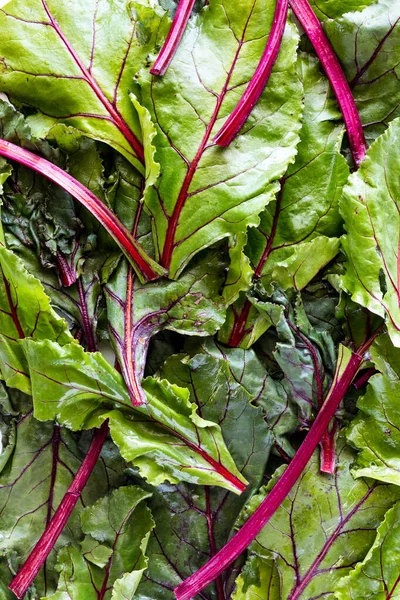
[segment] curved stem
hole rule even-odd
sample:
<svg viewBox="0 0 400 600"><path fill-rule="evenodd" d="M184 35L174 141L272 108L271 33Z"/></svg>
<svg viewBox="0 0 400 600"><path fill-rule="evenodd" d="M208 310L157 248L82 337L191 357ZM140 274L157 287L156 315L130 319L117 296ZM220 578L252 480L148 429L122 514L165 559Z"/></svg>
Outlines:
<svg viewBox="0 0 400 600"><path fill-rule="evenodd" d="M273 23L264 53L261 59L253 77L238 104L225 123L213 140L217 145L225 147L229 145L245 123L267 84L280 49L285 28L288 11L289 0L277 0Z"/></svg>
<svg viewBox="0 0 400 600"><path fill-rule="evenodd" d="M352 154L355 166L358 168L365 156L367 148L361 121L350 87L343 72L342 68L320 23L308 1L309 0L289 0L294 13L304 29L318 56L329 80L338 102L345 124Z"/></svg>
<svg viewBox="0 0 400 600"><path fill-rule="evenodd" d="M353 353L348 360L347 364L343 367L343 354L338 364L335 378L329 393L308 434L287 469L261 504L234 537L207 563L193 575L176 588L175 593L177 600L189 600L193 598L225 570L231 563L237 559L240 555L256 537L281 505L296 483L318 445L347 390L358 371L363 358L361 354Z"/></svg>
<svg viewBox="0 0 400 600"><path fill-rule="evenodd" d="M17 162L39 173L59 185L90 211L104 227L118 244L138 274L143 279L154 280L164 274L164 270L147 255L127 229L114 213L105 205L86 187L60 168L43 158L25 149L4 140L0 140L0 155Z"/></svg>
<svg viewBox="0 0 400 600"><path fill-rule="evenodd" d="M74 479L49 524L24 564L8 588L19 598L23 597L49 555L66 524L96 464L109 431L108 424L106 420L101 427L96 432L91 443L89 450L80 467Z"/></svg>
<svg viewBox="0 0 400 600"><path fill-rule="evenodd" d="M150 71L151 74L160 76L164 75L176 52L186 27L195 2L195 0L180 0L170 30L163 46L153 66Z"/></svg>

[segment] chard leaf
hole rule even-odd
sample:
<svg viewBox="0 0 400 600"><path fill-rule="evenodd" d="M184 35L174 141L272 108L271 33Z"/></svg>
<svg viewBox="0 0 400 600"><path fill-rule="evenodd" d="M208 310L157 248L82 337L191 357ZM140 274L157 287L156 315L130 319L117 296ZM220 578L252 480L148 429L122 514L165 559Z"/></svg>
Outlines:
<svg viewBox="0 0 400 600"><path fill-rule="evenodd" d="M288 497L274 516L252 544L250 549L258 556L267 560L273 559L279 574L280 586L280 598L294 600L299 598L303 600L326 596L333 596L339 581L348 574L355 563L364 559L376 536L376 529L383 519L387 511L399 499L399 489L395 486L389 486L361 479L354 481L350 469L355 454L343 442L338 450L338 466L334 477L319 473L319 460L315 455ZM268 492L269 487L259 496L251 500L244 518L255 509ZM279 469L272 483L280 476Z"/></svg>
<svg viewBox="0 0 400 600"><path fill-rule="evenodd" d="M273 182L281 176L294 158L300 125L301 105L301 86L295 71L296 49L298 38L296 28L288 22L281 51L268 85L242 132L228 149L220 149L211 140L234 107L253 74L264 48L273 15L274 5L263 0L241 2L240 11L230 1L212 0L201 12L191 18L175 58L164 77L155 79L146 72L141 73L142 101L150 112L158 132L155 143L162 172L158 184L145 195L146 206L152 217L158 257L169 272L171 278L176 278L194 254L220 239L241 233L249 226L259 225L258 215L278 188Z"/></svg>
<svg viewBox="0 0 400 600"><path fill-rule="evenodd" d="M138 467L142 475L155 485L167 480L173 483L181 481L219 485L237 493L244 490L246 481L237 470L224 442L218 425L203 419L197 414L195 405L190 400L189 391L170 384L166 381L148 377L143 384L148 404L132 407L129 394L120 374L98 353L85 353L80 346L71 344L62 347L55 343L24 340L23 345L29 365L36 418L40 420L54 419L74 430L96 428L108 418L111 434L123 457Z"/></svg>
<svg viewBox="0 0 400 600"><path fill-rule="evenodd" d="M400 414L398 402L398 391L400 387L400 351L392 345L388 336L380 336L371 349L371 357L374 364L379 373L373 376L370 380L365 396L358 401L359 412L349 427L348 438L352 445L360 450L353 473L357 477L369 477L393 484L400 485L400 464L399 460L400 438Z"/></svg>
<svg viewBox="0 0 400 600"><path fill-rule="evenodd" d="M20 259L0 244L0 362L2 376L9 386L18 388L26 393L30 393L30 384L28 370L24 356L18 341L26 337L34 339L48 339L56 341L61 344L70 343L74 340L69 333L66 321L56 315L40 282L26 271Z"/></svg>
<svg viewBox="0 0 400 600"><path fill-rule="evenodd" d="M150 598L173 599L171 589L203 564L205 559L214 555L229 539L236 519L245 502L260 486L272 443L272 436L264 422L261 410L251 405L252 397L232 373L229 362L220 355L216 357L204 352L190 358L180 355L174 356L167 360L160 374L174 384L190 390L190 399L197 404L199 413L202 417L219 423L226 444L239 470L250 481L246 493L238 497L217 488L199 487L181 483L177 486L161 485L154 493L150 504L156 524L155 532L148 545L149 566L137 594L138 600L144 600ZM206 599L221 599L221 589L225 590L223 597L229 597L232 584L232 573L228 571L205 594Z"/></svg>
<svg viewBox="0 0 400 600"><path fill-rule="evenodd" d="M0 15L0 52L3 63L0 79L0 89L20 102L36 108L41 112L29 120L39 137L45 135L58 123L64 123L80 130L88 136L111 145L142 171L144 162L141 124L128 93L133 90L133 79L137 71L144 65L147 55L154 45L155 35L159 27L159 18L148 3L102 0L98 2L94 0L74 2L73 10L61 0L34 0L28 4L19 0L12 0L2 9Z"/></svg>
<svg viewBox="0 0 400 600"><path fill-rule="evenodd" d="M387 512L384 520L378 529L376 539L365 559L352 570L349 575L339 582L335 597L341 600L350 600L357 598L380 600L395 599L400 597L400 582L398 560L400 548L400 504L398 503Z"/></svg>
<svg viewBox="0 0 400 600"><path fill-rule="evenodd" d="M87 443L81 444L71 432L52 423L42 423L34 419L31 412L14 417L15 427L15 447L8 459L0 475L0 528L2 532L0 543L0 551L3 557L2 564L13 556L14 570L18 570L43 532L43 527L48 524L80 465ZM76 545L82 536L79 520L79 514L85 504L95 501L100 496L123 481L119 464L120 458L116 461L112 458L117 452L107 441L102 459L95 468L79 502L56 545L57 550L67 543ZM55 580L54 566L56 558L55 553L51 553L35 583L36 588L41 595L54 588Z"/></svg>
<svg viewBox="0 0 400 600"><path fill-rule="evenodd" d="M347 234L344 238L343 245L347 257L346 272L342 280L343 288L350 293L353 300L379 316L386 318L389 335L396 346L400 346L400 315L399 246L400 219L398 200L399 176L399 165L397 149L400 133L400 120L396 119L387 130L370 148L366 158L358 171L351 176L342 196L341 208Z"/></svg>
<svg viewBox="0 0 400 600"><path fill-rule="evenodd" d="M281 600L279 578L277 570L272 560L267 561L253 554L249 558L236 582L236 589L231 600Z"/></svg>
<svg viewBox="0 0 400 600"><path fill-rule="evenodd" d="M138 487L131 486L118 488L110 495L100 499L95 504L84 509L81 514L82 529L98 548L108 549L109 558L106 564L100 567L92 562L91 555L85 552L81 554L77 548L66 546L59 551L57 569L60 574L57 592L45 598L48 600L62 600L67 597L73 600L97 600L100 593L103 600L123 600L133 597L147 564L145 553L150 532L154 525L151 514L143 501L151 495Z"/></svg>
<svg viewBox="0 0 400 600"><path fill-rule="evenodd" d="M251 296L265 298L265 292L270 297L276 284L284 290L291 288L302 290L339 251L340 243L338 237L341 233L341 223L338 206L340 196L350 170L340 152L344 128L337 122L338 115L336 104L330 99L327 103L328 82L321 73L316 58L302 54L299 63L299 76L303 82L305 95L304 106L304 117L297 157L281 181L281 188L276 198L270 202L261 216L260 227L249 230L249 239L246 251L254 268L254 284ZM268 307L261 305L251 297L245 300L244 293L228 317L227 323L220 335L220 339L234 346L249 347L271 324ZM254 319L261 320L258 330L254 332Z"/></svg>
<svg viewBox="0 0 400 600"><path fill-rule="evenodd" d="M216 249L198 258L182 275L178 281L169 281L162 280L143 286L135 276L132 268L124 261L106 286L107 316L110 335L118 361L133 402L145 401L145 396L141 386L149 344L152 336L164 329L170 330L187 335L205 336L214 334L224 322L225 309L219 292L222 286L224 265L221 259L220 250ZM121 316L121 308L123 313L123 320Z"/></svg>
<svg viewBox="0 0 400 600"><path fill-rule="evenodd" d="M332 14L334 18L325 22L325 30L344 69L354 95L364 127L366 137L372 140L384 132L390 121L400 115L400 92L398 56L400 40L400 0L377 0L361 12L348 13L339 18ZM353 8L362 8L367 2L363 1ZM342 2L332 2L333 6L341 6Z"/></svg>

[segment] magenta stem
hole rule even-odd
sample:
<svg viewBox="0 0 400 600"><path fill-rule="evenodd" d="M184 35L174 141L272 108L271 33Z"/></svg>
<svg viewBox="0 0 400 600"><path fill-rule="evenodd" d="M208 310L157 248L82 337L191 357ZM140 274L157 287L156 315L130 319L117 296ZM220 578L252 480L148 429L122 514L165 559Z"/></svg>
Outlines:
<svg viewBox="0 0 400 600"><path fill-rule="evenodd" d="M312 456L353 379L357 373L363 359L361 354L353 353L348 363L339 377L336 377L328 395L308 434L286 470L266 498L238 532L220 551L199 570L187 579L175 589L176 600L190 600L198 594L224 571L231 563L235 561L256 537L281 505L290 492Z"/></svg>
<svg viewBox="0 0 400 600"><path fill-rule="evenodd" d="M375 368L370 368L362 372L361 372L357 378L355 380L353 386L358 390L362 389L368 382L370 378L378 372Z"/></svg>
<svg viewBox="0 0 400 600"><path fill-rule="evenodd" d="M358 168L366 155L367 147L361 121L352 93L341 66L323 29L311 6L307 0L290 0L290 5L312 44L329 80L338 102L345 124L352 154L355 166Z"/></svg>
<svg viewBox="0 0 400 600"><path fill-rule="evenodd" d="M269 80L274 65L279 53L285 28L288 11L289 0L277 0L273 23L264 53L255 72L255 73L242 97L234 110L213 140L217 145L225 147L230 144L243 126L260 97Z"/></svg>
<svg viewBox="0 0 400 600"><path fill-rule="evenodd" d="M327 429L324 433L320 443L320 468L321 472L333 475L335 473L336 465L336 436L339 429L338 423L335 419L331 428L332 429Z"/></svg>
<svg viewBox="0 0 400 600"><path fill-rule="evenodd" d="M156 280L165 271L147 255L127 229L114 213L95 196L92 192L66 172L45 159L27 150L4 140L0 140L0 155L17 162L39 173L62 187L91 212L104 227L118 244L140 276L149 280Z"/></svg>
<svg viewBox="0 0 400 600"><path fill-rule="evenodd" d="M195 2L195 0L180 0L169 32L162 48L153 66L150 71L151 74L160 76L164 75L174 56L177 50L185 30Z"/></svg>
<svg viewBox="0 0 400 600"><path fill-rule="evenodd" d="M24 564L8 588L19 598L23 598L34 579L43 565L65 526L96 464L109 431L108 424L106 420L101 427L96 432L91 443L89 450L80 467L74 479L49 524Z"/></svg>

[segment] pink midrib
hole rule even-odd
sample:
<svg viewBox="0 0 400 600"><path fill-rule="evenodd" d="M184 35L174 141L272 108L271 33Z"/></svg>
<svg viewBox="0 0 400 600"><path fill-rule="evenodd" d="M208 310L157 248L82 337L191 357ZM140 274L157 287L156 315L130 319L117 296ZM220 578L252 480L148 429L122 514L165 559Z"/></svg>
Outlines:
<svg viewBox="0 0 400 600"><path fill-rule="evenodd" d="M357 372L362 361L362 356L358 354L353 354L339 378L335 381L330 394L317 416L308 434L285 472L258 508L228 544L221 550L204 566L175 589L176 600L189 600L208 585L242 553L260 532L280 506L290 492L310 459L344 395Z"/></svg>
<svg viewBox="0 0 400 600"><path fill-rule="evenodd" d="M333 90L335 94L343 116L355 165L358 169L366 154L367 148L362 125L358 111L349 85L340 64L324 31L322 26L309 3L308 0L289 0L294 13L302 26L311 42L331 84Z"/></svg>
<svg viewBox="0 0 400 600"><path fill-rule="evenodd" d="M73 59L82 73L85 79L92 89L111 117L117 127L133 149L137 157L143 165L145 161L144 156L144 150L142 145L128 126L118 111L107 98L97 82L93 77L80 59L52 15L45 0L42 0L42 4L53 28L64 44Z"/></svg>
<svg viewBox="0 0 400 600"><path fill-rule="evenodd" d="M173 213L169 220L161 261L161 263L166 269L170 268L171 261L175 243L176 232L180 216L188 196L188 191L211 134L213 128L216 122L221 107L227 92L229 83L231 78L242 47L249 20L253 12L251 11L247 21L230 69L227 75L226 81L218 98L213 114L205 132L198 150L193 160L190 165L178 197Z"/></svg>
<svg viewBox="0 0 400 600"><path fill-rule="evenodd" d="M107 207L88 189L60 168L41 157L31 152L4 140L0 140L0 155L20 163L43 175L63 188L75 198L95 216L117 242L129 258L133 260L145 277L152 281L159 277L153 270L142 255L137 244L127 229L111 210Z"/></svg>

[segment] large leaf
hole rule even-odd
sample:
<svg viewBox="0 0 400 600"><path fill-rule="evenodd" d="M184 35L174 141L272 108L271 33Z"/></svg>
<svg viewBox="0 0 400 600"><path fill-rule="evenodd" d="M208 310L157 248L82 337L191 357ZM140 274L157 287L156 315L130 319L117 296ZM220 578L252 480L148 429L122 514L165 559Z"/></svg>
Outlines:
<svg viewBox="0 0 400 600"><path fill-rule="evenodd" d="M227 0L211 0L202 11L191 19L174 60L163 78L153 79L146 71L141 75L142 101L151 113L158 132L155 143L162 174L156 187L145 196L146 206L153 219L157 253L173 279L177 277L195 253L222 238L245 231L247 227L259 224L258 215L278 188L273 182L281 176L294 158L300 125L301 103L301 86L295 71L297 30L288 22L281 51L268 85L242 132L228 149L220 149L211 140L233 109L253 74L265 46L274 10L273 4L264 0L245 0L238 7Z"/></svg>
<svg viewBox="0 0 400 600"><path fill-rule="evenodd" d="M358 107L367 138L373 140L384 131L391 120L400 115L400 90L398 57L400 42L400 0L376 0L361 12L348 13L338 18L338 14L330 13L333 19L325 22L325 29L345 71ZM353 9L361 8L368 3L364 1L353 4ZM341 7L343 3L332 1L332 7ZM319 1L315 4L321 5Z"/></svg>
<svg viewBox="0 0 400 600"><path fill-rule="evenodd" d="M95 0L74 2L73 10L61 0L34 0L28 4L20 0L11 0L2 10L0 16L0 53L2 57L2 71L0 77L0 88L18 101L39 109L42 113L31 120L36 132L43 135L59 122L74 126L90 137L108 143L123 154L142 171L143 167L142 133L140 121L129 95L133 88L133 79L137 71L144 65L147 55L154 45L155 33L159 26L159 18L145 1L128 3L123 0Z"/></svg>
<svg viewBox="0 0 400 600"><path fill-rule="evenodd" d="M358 171L351 176L341 201L341 211L345 221L346 233L343 244L347 259L346 273L342 281L344 288L352 295L352 299L374 313L386 318L389 335L396 346L400 346L400 258L399 254L400 242L400 218L398 196L400 187L399 170L400 162L398 156L397 149L400 138L400 120L396 119L387 130L370 148L366 158Z"/></svg>
<svg viewBox="0 0 400 600"><path fill-rule="evenodd" d="M52 423L42 423L33 418L31 411L19 416L13 401L8 407L2 407L2 413L5 419L7 414L14 419L9 422L9 426L14 432L13 452L9 453L0 477L0 528L2 532L0 543L0 552L4 556L3 563L12 557L13 568L18 569L23 563L52 517L79 467L86 448L86 443L80 445L71 432ZM56 544L56 550L67 543L76 545L82 536L79 520L79 514L85 504L93 502L112 488L122 483L120 460L114 461L113 456L118 455L118 451L107 442L102 457L92 474L79 502ZM57 554L51 553L35 583L37 589L41 595L54 588L55 580L54 566Z"/></svg>
<svg viewBox="0 0 400 600"><path fill-rule="evenodd" d="M395 484L400 486L400 462L399 458L400 442L400 412L398 398L398 392L400 388L400 350L393 347L388 336L381 336L371 349L371 355L375 366L379 373L373 376L370 380L365 396L358 401L359 412L350 426L348 436L350 441L360 452L353 472L356 477L364 476Z"/></svg>
<svg viewBox="0 0 400 600"><path fill-rule="evenodd" d="M378 529L376 539L364 561L356 566L349 575L340 581L335 596L340 600L353 600L357 598L379 600L395 599L400 597L400 581L398 559L400 548L400 504L398 503L388 511L383 522Z"/></svg>
<svg viewBox="0 0 400 600"><path fill-rule="evenodd" d="M129 486L120 488L91 506L84 509L81 514L82 529L86 536L82 544L82 553L76 548L66 546L59 551L57 569L60 573L60 577L57 592L45 598L49 600L62 600L67 597L73 600L96 600L100 597L105 600L124 600L132 598L140 581L143 572L148 564L144 554L151 529L155 526L150 512L143 501L151 495L138 487Z"/></svg>
<svg viewBox="0 0 400 600"><path fill-rule="evenodd" d="M196 405L190 401L189 390L169 384L166 380L147 378L143 385L147 398L146 405L133 407L126 387L120 374L98 353L85 353L80 346L70 344L62 347L54 343L22 340L29 365L36 418L43 420L54 419L74 430L98 427L108 418L111 434L123 457L138 467L142 475L155 485L167 480L173 483L181 481L219 485L237 493L243 491L246 480L240 475L224 443L219 426L203 419L196 413Z"/></svg>
<svg viewBox="0 0 400 600"><path fill-rule="evenodd" d="M71 343L72 339L68 331L67 323L54 312L40 282L26 271L20 259L0 244L0 363L2 376L10 386L17 387L23 391L30 393L30 384L25 359L18 344L18 340L28 337L35 339L48 339L56 341L61 344Z"/></svg>
<svg viewBox="0 0 400 600"><path fill-rule="evenodd" d="M149 568L138 591L137 598L143 600L150 598L173 600L172 589L203 564L205 559L212 556L227 542L239 513L249 495L257 490L261 483L272 443L272 436L264 422L261 410L251 405L252 397L232 372L229 363L222 356L216 357L204 352L191 357L175 356L168 359L161 372L170 382L189 389L191 400L197 404L199 413L203 418L220 423L225 442L238 468L250 483L245 495L238 497L214 487L209 488L187 485L181 482L178 486L162 485L154 493L150 504L156 523L156 528L149 544ZM233 574L229 571L210 587L204 597L211 599L229 598ZM223 597L220 590L225 589Z"/></svg>
<svg viewBox="0 0 400 600"><path fill-rule="evenodd" d="M279 193L262 214L260 227L249 230L249 240L246 250L254 269L254 283L251 295L260 296L272 293L274 284L285 290L292 287L301 291L321 269L336 256L339 250L339 236L341 232L341 223L338 207L338 202L349 172L345 159L339 154L344 130L337 121L338 115L336 104L331 100L327 103L328 82L321 72L317 61L312 57L303 54L299 63L299 76L303 82L305 94L304 119L296 160L282 179ZM250 346L268 327L272 322L263 307L245 298L244 293L228 316L227 324L221 334L221 339L235 345ZM254 324L258 311L265 324L254 332Z"/></svg>
<svg viewBox="0 0 400 600"><path fill-rule="evenodd" d="M222 299L219 294L223 281L225 265L221 259L220 249L200 256L182 275L178 281L167 281L163 280L143 286L135 276L131 267L124 261L105 288L107 304L107 315L110 334L118 361L133 402L146 401L141 385L149 345L151 337L163 329L167 329L187 335L205 336L214 334L224 322L225 310Z"/></svg>
<svg viewBox="0 0 400 600"><path fill-rule="evenodd" d="M280 585L280 599L285 600L308 600L313 598L333 595L341 578L348 573L356 562L364 559L376 536L376 529L383 519L386 512L399 497L400 490L395 486L389 486L361 479L354 481L350 469L355 454L342 444L338 452L338 467L334 476L320 475L317 455L313 458L288 497L251 546L253 552L266 560L273 559L279 573ZM249 511L253 511L266 492L250 502ZM273 481L279 476L280 470Z"/></svg>

